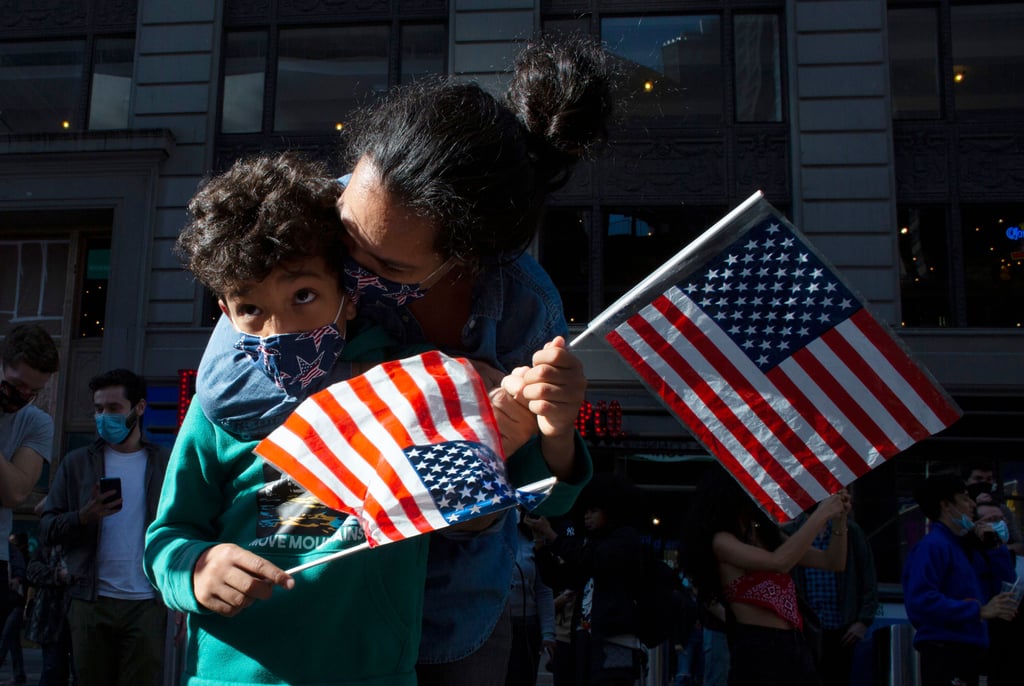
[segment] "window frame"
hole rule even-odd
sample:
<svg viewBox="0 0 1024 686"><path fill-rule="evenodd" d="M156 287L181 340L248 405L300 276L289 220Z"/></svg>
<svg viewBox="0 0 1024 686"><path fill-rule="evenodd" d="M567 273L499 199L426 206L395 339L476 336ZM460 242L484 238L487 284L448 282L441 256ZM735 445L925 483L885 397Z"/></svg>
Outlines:
<svg viewBox="0 0 1024 686"><path fill-rule="evenodd" d="M277 78L281 30L306 28L310 29L340 27L375 27L386 26L388 30L387 87L391 88L402 83L402 37L404 28L414 25L441 25L446 36L450 31L447 8L443 12L429 9L417 12L399 12L392 14L353 11L349 21L338 21L337 14L322 17L310 16L287 17L269 16L236 16L229 6L224 24L223 40L226 45L229 36L236 33L264 31L267 42L267 53L264 71L263 106L260 131L248 133L226 133L222 132L224 111L223 90L228 55L222 53L218 73L219 90L215 121L216 141L216 169L224 169L239 157L252 152L291 149L304 151L318 158L327 160L335 158L338 134L337 130L317 131L274 131L274 118L278 86ZM446 37L442 46L442 67L447 74L449 57L449 41Z"/></svg>

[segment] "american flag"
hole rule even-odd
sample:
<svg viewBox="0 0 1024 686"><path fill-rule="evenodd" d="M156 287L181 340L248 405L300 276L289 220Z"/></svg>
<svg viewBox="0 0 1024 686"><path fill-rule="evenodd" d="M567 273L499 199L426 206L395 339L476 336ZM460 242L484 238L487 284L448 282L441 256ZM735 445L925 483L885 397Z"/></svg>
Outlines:
<svg viewBox="0 0 1024 686"><path fill-rule="evenodd" d="M757 193L695 241L651 277L617 301L583 333L600 333L661 399L766 510L779 521L786 521L916 442L951 425L961 412L924 369L920 368L884 324L879 323L801 234Z"/></svg>
<svg viewBox="0 0 1024 686"><path fill-rule="evenodd" d="M331 386L302 402L288 419L255 448L256 453L282 470L326 505L359 518L371 547L399 540L523 504L529 509L539 503L552 484L546 481L517 491L506 479L498 427L481 379L467 360L451 358L437 351L379 365L362 375Z"/></svg>

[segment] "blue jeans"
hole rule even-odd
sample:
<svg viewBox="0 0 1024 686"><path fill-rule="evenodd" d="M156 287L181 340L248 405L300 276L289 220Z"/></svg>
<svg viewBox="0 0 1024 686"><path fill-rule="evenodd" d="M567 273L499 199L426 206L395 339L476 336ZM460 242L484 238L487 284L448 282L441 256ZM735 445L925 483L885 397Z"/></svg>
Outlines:
<svg viewBox="0 0 1024 686"><path fill-rule="evenodd" d="M24 683L26 679L21 642L21 636L23 621L23 604L15 604L7 614L0 636L0 665L4 662L9 652L11 657L12 673L17 683Z"/></svg>
<svg viewBox="0 0 1024 686"><path fill-rule="evenodd" d="M727 638L724 632L716 631L705 628L703 632L704 674L703 686L726 686L728 678L729 664L730 659Z"/></svg>
<svg viewBox="0 0 1024 686"><path fill-rule="evenodd" d="M71 644L70 631L65 621L60 634L58 641L51 643L41 644L42 660L42 670L38 686L67 686L69 677L71 675L73 685L78 683L71 669Z"/></svg>

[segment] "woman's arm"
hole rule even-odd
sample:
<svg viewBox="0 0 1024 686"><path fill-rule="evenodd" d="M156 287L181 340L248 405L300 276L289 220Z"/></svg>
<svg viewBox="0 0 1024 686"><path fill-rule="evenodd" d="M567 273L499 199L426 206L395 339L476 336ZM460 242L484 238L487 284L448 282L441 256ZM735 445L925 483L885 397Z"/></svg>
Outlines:
<svg viewBox="0 0 1024 686"><path fill-rule="evenodd" d="M803 561L805 555L812 547L813 541L828 519L846 511L849 496L841 492L825 499L803 525L777 548L771 551L758 546L743 542L730 533L722 531L716 533L712 541L712 550L719 562L729 564L742 569L787 573L795 566ZM845 546L838 546L844 548L842 555L845 565Z"/></svg>
<svg viewBox="0 0 1024 686"><path fill-rule="evenodd" d="M807 550L799 564L803 566L835 571L843 571L846 566L848 551L847 539L848 531L847 515L843 514L831 520L831 534L827 548L822 550L812 547Z"/></svg>

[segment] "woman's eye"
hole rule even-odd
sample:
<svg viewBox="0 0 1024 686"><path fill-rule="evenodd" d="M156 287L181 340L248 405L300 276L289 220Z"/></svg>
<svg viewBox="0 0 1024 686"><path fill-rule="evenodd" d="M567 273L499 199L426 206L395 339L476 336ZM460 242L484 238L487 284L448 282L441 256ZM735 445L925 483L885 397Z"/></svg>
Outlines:
<svg viewBox="0 0 1024 686"><path fill-rule="evenodd" d="M297 304L308 304L314 301L317 297L315 291L304 289L295 294L295 300Z"/></svg>

